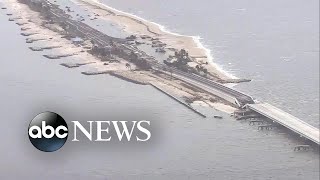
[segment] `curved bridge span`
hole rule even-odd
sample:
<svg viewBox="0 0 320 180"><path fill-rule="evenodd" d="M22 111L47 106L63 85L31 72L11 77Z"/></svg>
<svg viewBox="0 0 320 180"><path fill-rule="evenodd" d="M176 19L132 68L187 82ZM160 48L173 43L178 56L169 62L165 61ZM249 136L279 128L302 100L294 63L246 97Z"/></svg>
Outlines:
<svg viewBox="0 0 320 180"><path fill-rule="evenodd" d="M172 68L168 68L167 66L156 61L154 57L148 55L141 51L136 47L127 46L124 39L122 39L111 37L84 23L79 21L73 20L61 9L57 6L52 4L46 0L35 1L29 0L20 0L21 2L26 3L35 9L37 9L55 21L65 25L68 30L68 33L75 34L85 39L94 41L97 46L104 47L109 46L111 42L118 44L123 46L123 50L125 50L129 53L134 52L139 52L142 56L139 58L147 57L153 69L173 76L181 80L198 87L233 104L237 105L240 108L247 108L272 120L295 132L319 145L319 129L312 126L289 114L267 103L256 103L250 96L236 90L223 85L195 74L184 72L178 69Z"/></svg>

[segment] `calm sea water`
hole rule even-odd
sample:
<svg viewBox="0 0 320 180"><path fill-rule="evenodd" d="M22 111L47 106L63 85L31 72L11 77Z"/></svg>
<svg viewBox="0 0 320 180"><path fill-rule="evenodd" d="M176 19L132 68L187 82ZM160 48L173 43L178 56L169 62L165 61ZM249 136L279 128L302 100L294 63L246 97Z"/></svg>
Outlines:
<svg viewBox="0 0 320 180"><path fill-rule="evenodd" d="M199 0L195 1L175 0L155 0L151 1L137 0L101 0L106 4L116 8L139 16L165 26L170 31L185 35L200 36L204 45L211 50L214 60L227 71L238 77L254 79L251 83L239 85L236 88L249 94L261 101L268 102L290 113L319 128L319 0L306 1L300 0L273 0L263 1L241 0Z"/></svg>
<svg viewBox="0 0 320 180"><path fill-rule="evenodd" d="M4 10L0 10L0 21L1 25L0 36L1 42L0 65L0 108L1 114L0 139L1 143L0 154L0 179L147 179L182 179L283 179L319 179L319 152L294 152L292 147L303 142L298 139L286 133L282 130L264 131L258 131L256 126L249 126L247 122L236 121L225 114L222 120L212 119L213 115L221 112L200 108L209 118L203 119L171 99L148 86L141 86L129 83L106 75L96 76L85 76L80 73L86 68L68 69L58 64L68 59L56 60L49 60L43 57L41 52L33 52L29 50L24 38L20 34L19 27L12 22L9 22ZM146 119L151 120L154 126L152 142L145 144L117 144L113 143L97 144L84 141L75 144L69 140L62 149L53 153L43 153L34 148L29 141L27 134L27 128L30 121L36 114L44 111L53 111L59 113L69 124L73 121L132 119Z"/></svg>

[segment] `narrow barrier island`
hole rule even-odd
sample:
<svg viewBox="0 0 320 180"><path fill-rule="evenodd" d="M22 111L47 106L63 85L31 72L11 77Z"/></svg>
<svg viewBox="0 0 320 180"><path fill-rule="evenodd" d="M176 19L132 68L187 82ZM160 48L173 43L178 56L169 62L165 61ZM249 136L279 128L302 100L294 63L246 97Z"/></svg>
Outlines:
<svg viewBox="0 0 320 180"><path fill-rule="evenodd" d="M109 9L94 1L75 0L78 4L78 8L82 8L87 14L71 14L76 11L69 6L63 7L46 0L3 0L7 7L1 9L9 16L8 20L14 22L21 27L21 35L26 37L26 43L31 44L30 49L36 53L42 53L45 58L54 60L64 67L75 69L79 68L82 75L106 75L113 76L132 83L142 85L150 85L204 118L208 117L190 106L194 101L222 111L234 116L238 120L250 120L250 125L258 125L259 130L270 130L278 126L283 126L303 137L307 140L319 144L319 130L285 112L265 103L261 103L246 94L223 85L227 83L237 83L250 82L250 79L244 79L232 78L223 73L213 66L204 50L196 46L193 39L189 37L178 37L164 32L153 24L115 10ZM113 24L122 24L126 32L129 36L125 38L113 37L96 29L99 25L93 26L86 22L97 20ZM269 119L269 123L264 123L261 118ZM151 57L149 51L155 52ZM220 115L214 118L220 119Z"/></svg>

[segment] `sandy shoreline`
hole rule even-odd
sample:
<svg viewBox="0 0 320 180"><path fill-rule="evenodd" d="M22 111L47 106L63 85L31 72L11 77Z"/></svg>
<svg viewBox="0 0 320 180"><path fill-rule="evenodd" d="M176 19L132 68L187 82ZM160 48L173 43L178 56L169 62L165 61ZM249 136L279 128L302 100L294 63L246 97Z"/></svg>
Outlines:
<svg viewBox="0 0 320 180"><path fill-rule="evenodd" d="M97 0L71 0L74 2L82 6L86 6L94 11L94 12L99 14L101 18L112 21L120 26L124 26L126 31L132 34L142 35L146 35L150 36L154 38L159 38L162 42L167 44L169 48L179 49L183 49L187 50L189 54L197 64L203 65L207 68L209 72L217 76L222 79L238 79L234 76L221 69L218 65L214 63L212 55L209 49L205 48L200 41L200 37L194 36L187 36L174 33L167 31L164 27L159 24L149 21L137 16L124 12L118 10L101 3ZM105 11L109 12L109 14L105 15ZM205 63L208 62L208 65Z"/></svg>
<svg viewBox="0 0 320 180"><path fill-rule="evenodd" d="M174 79L166 74L138 70L134 64L124 59L117 58L117 62L113 63L104 61L86 51L92 44L86 41L80 46L73 43L64 37L64 30L56 24L47 25L44 19L41 19L39 13L31 10L27 5L19 3L18 0L5 0L4 2L9 11L13 13L10 16L11 20L21 27L21 31L26 37L26 41L31 40L30 49L45 48L40 52L45 56L51 56L72 57L62 61L59 60L60 64L69 68L80 68L82 72L86 73L101 74L108 74L112 72L113 76L126 80L140 84L153 84L164 89L177 98L183 99L191 105L210 107L226 113L231 114L236 110L232 105L217 97L198 89L193 88L180 80ZM99 14L99 18L116 23L121 20L120 26L127 24L128 31L132 33L148 35L152 37L157 37L165 42L169 45L180 45L181 48L188 49L184 45L191 48L195 45L192 37L179 37L185 39L184 43L179 44L180 39L164 32L151 22L148 28L136 21L123 15L117 15L113 10L107 10L108 14L104 16L102 12L106 13L105 9L90 8L91 13ZM193 55L202 56L204 51L198 48L194 48ZM125 65L130 64L130 69ZM215 68L211 71L217 71ZM192 103L194 102L203 102L201 103ZM171 42L167 41L171 38ZM91 6L85 5L89 8ZM220 75L224 77L225 75Z"/></svg>

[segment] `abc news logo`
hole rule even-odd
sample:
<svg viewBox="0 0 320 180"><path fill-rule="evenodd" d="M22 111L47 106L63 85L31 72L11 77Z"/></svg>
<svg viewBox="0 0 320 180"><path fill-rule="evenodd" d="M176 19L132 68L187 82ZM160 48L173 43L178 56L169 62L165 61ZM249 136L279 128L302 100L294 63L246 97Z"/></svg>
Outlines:
<svg viewBox="0 0 320 180"><path fill-rule="evenodd" d="M89 141L106 142L114 140L117 141L122 141L126 139L125 141L131 141L144 142L150 140L151 136L151 132L147 129L150 127L150 121L130 121L132 122L124 121L88 121L86 122L89 128L85 128L80 122L76 121L72 121L73 127L73 136L72 141L80 141L77 134L81 132ZM53 112L44 112L37 115L30 123L28 130L29 139L33 146L42 151L47 152L51 152L55 151L59 149L64 145L68 138L68 126L64 119L59 115ZM114 131L117 137L113 137L109 130L111 126ZM133 136L134 129L138 129L139 135ZM94 126L95 132L92 131ZM97 136L93 137L94 133Z"/></svg>

